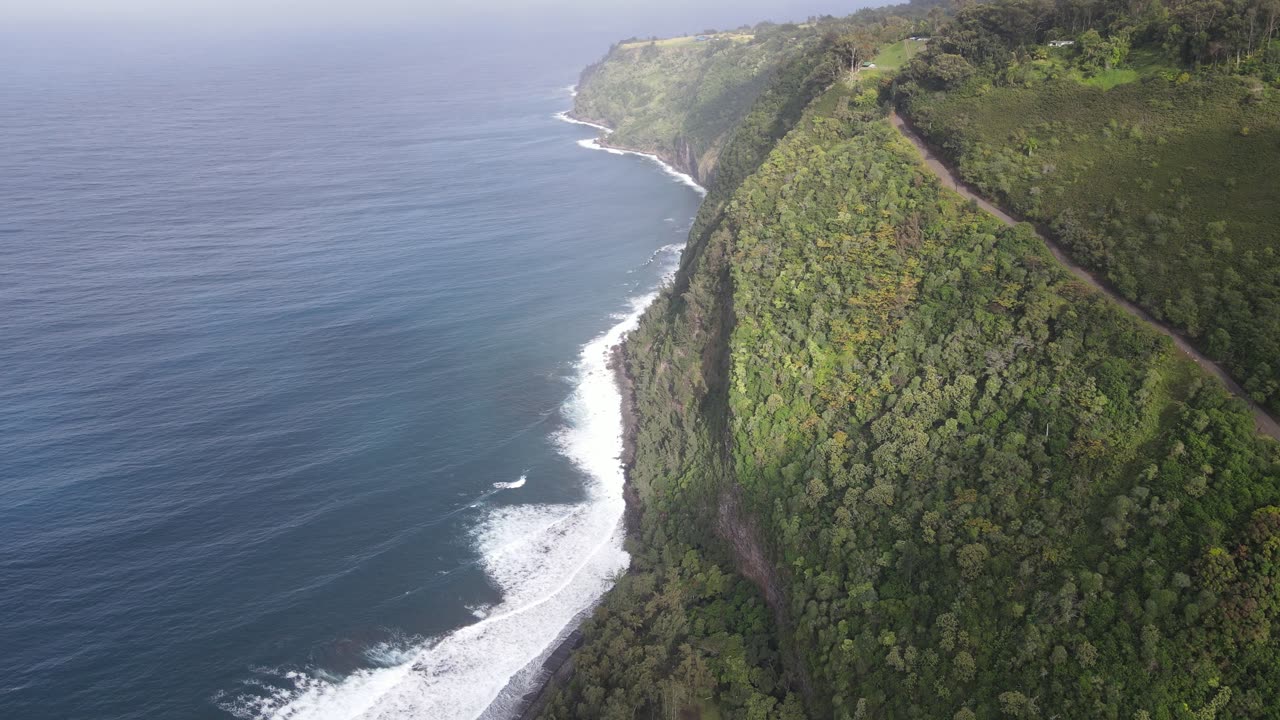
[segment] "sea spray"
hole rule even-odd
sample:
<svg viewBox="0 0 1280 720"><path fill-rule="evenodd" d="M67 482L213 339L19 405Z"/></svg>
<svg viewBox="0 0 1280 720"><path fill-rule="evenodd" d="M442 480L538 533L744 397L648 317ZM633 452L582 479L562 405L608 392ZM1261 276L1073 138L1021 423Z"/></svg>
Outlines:
<svg viewBox="0 0 1280 720"><path fill-rule="evenodd" d="M576 118L570 115L568 111L562 111L554 115L555 118L564 122L590 127L601 131L606 134L611 134L614 130L604 125Z"/></svg>
<svg viewBox="0 0 1280 720"><path fill-rule="evenodd" d="M656 163L670 176L693 189L701 195L706 196L706 189L688 174L680 171L663 160L655 154L640 151L617 148L601 143L599 139L592 138L578 141L579 146L589 149L600 150L617 155L629 155L643 157Z"/></svg>
<svg viewBox="0 0 1280 720"><path fill-rule="evenodd" d="M527 481L527 474L522 474L517 480L508 482L497 482L493 483L493 487L498 490L509 489L517 489L523 487Z"/></svg>

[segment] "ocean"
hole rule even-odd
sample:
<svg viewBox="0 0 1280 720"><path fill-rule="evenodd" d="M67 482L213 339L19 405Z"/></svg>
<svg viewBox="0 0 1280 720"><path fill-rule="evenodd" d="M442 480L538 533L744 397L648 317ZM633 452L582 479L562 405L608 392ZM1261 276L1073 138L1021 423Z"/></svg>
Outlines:
<svg viewBox="0 0 1280 720"><path fill-rule="evenodd" d="M0 50L0 209L0 718L501 718L536 679L529 668L629 562L621 543L620 415L606 356L672 270L701 196L687 182L650 159L592 150L593 129L562 121L579 67L604 52L608 42L464 48L463 40L402 34L134 43L7 42Z"/></svg>

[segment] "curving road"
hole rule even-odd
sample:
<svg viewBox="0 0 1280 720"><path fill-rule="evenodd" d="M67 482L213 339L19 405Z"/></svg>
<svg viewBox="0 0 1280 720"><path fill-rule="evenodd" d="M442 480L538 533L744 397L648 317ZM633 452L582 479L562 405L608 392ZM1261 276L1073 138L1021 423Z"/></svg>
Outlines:
<svg viewBox="0 0 1280 720"><path fill-rule="evenodd" d="M1230 391L1249 406L1258 431L1280 441L1280 423L1249 397L1242 387L1218 364L1194 348L1184 335L1157 319L1119 294L1089 271L1074 263L1056 242L1037 231L1038 235L1058 261L1078 279L1104 294L1131 314L1171 339L1177 348L1204 370L1219 378ZM909 123L893 111L890 116L891 124L915 146L922 156L925 164L939 179L944 186L971 200L1010 227L1020 222L1002 209L985 199L960 180L949 166L935 154Z"/></svg>

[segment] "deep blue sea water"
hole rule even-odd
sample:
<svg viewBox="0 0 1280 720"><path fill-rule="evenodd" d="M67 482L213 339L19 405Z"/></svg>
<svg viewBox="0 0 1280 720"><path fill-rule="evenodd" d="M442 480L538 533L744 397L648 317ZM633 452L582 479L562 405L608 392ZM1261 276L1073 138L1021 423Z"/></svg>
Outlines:
<svg viewBox="0 0 1280 720"><path fill-rule="evenodd" d="M532 680L521 668L549 647L573 615L592 602L627 559L620 549L617 397L603 355L673 264L700 197L650 161L583 149L591 129L558 121L579 66L606 47L490 46L475 52L446 39L399 35L82 45L8 41L0 53L0 366L0 718L473 718L516 676L490 718Z"/></svg>

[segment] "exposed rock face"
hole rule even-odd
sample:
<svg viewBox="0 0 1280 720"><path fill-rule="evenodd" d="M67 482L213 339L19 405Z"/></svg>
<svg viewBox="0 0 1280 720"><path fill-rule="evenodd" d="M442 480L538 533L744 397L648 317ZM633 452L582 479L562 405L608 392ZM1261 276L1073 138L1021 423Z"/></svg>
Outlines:
<svg viewBox="0 0 1280 720"><path fill-rule="evenodd" d="M710 169L704 171L699 162L697 153L689 142L684 137L678 137L676 141L676 151L674 156L667 162L681 172L685 173L696 179L699 184L705 187L709 186L712 179Z"/></svg>

